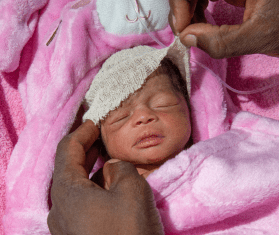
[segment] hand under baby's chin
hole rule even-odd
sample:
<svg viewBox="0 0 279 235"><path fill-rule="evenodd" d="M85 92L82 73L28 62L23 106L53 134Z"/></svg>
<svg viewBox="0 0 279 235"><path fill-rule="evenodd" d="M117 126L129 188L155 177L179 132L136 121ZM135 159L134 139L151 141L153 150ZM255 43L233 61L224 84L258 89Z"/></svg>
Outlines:
<svg viewBox="0 0 279 235"><path fill-rule="evenodd" d="M145 179L153 172L158 169L159 169L159 168L163 163L159 164L135 164L135 166L139 174L143 176Z"/></svg>
<svg viewBox="0 0 279 235"><path fill-rule="evenodd" d="M142 169L144 168L138 167L136 165L136 168L139 174L145 178L146 179L149 175L150 174L154 171L160 167L158 166L156 166L156 168L148 170L146 169Z"/></svg>
<svg viewBox="0 0 279 235"><path fill-rule="evenodd" d="M104 167L98 170L99 171L95 173L91 179L92 181L103 188L104 188L107 190L109 190L110 186L110 181L106 181L106 176L105 178L103 174L105 174L104 171L105 165L109 163L115 163L122 160L116 159L110 159L109 161L105 163ZM150 174L160 167L160 165L146 165L142 164L140 165L135 165L136 168L139 174L146 179Z"/></svg>

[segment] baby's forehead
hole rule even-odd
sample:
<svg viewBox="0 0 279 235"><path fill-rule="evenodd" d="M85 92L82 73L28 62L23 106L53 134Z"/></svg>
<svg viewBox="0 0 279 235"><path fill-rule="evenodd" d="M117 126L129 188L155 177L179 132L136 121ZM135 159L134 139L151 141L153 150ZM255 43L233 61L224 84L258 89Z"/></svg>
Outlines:
<svg viewBox="0 0 279 235"><path fill-rule="evenodd" d="M134 100L138 99L140 96L145 97L152 96L156 95L160 93L165 94L170 93L177 94L176 90L175 90L173 85L171 82L171 78L166 74L156 74L153 76L148 77L142 87L133 93L129 95L130 96L120 103L122 105L126 103L130 103Z"/></svg>
<svg viewBox="0 0 279 235"><path fill-rule="evenodd" d="M172 79L166 74L154 74L154 75L147 78L146 81L141 88L134 92L134 93L129 95L126 99L122 101L118 107L113 110L109 112L105 119L100 123L103 123L108 117L112 117L117 111L122 109L124 108L128 108L133 104L140 100L146 101L158 95L160 95L160 97L167 96L171 96L178 97L180 93L174 89L170 79Z"/></svg>

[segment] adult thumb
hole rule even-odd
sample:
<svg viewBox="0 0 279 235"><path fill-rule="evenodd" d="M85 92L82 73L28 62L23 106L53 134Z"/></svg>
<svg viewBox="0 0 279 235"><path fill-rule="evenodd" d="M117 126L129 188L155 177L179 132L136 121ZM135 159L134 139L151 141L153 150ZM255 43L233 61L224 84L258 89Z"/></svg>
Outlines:
<svg viewBox="0 0 279 235"><path fill-rule="evenodd" d="M144 177L140 176L138 172L133 164L128 162L122 161L116 159L112 159L108 161L104 165L103 169L104 185L105 189L110 190L117 187L120 188L125 188L131 190L135 186L133 185L141 184L145 182Z"/></svg>
<svg viewBox="0 0 279 235"><path fill-rule="evenodd" d="M224 25L220 26L202 23L193 24L189 26L181 32L179 36L182 43L186 46L192 46L197 47L208 53L211 57L216 59L227 58L246 54L261 53L260 51L263 43L261 39L263 35L260 35L261 30L252 27L251 23L248 21L240 25Z"/></svg>

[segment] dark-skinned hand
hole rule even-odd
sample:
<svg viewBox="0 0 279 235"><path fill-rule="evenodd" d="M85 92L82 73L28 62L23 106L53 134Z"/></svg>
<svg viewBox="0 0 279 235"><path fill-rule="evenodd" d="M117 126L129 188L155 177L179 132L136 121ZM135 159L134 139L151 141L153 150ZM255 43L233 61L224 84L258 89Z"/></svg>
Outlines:
<svg viewBox="0 0 279 235"><path fill-rule="evenodd" d="M135 167L130 163L116 160L112 160L113 163L106 163L103 169L104 182L108 182L107 186L108 190L101 187L89 179L89 174L98 157L98 150L94 144L100 133L99 129L94 125L92 121L88 120L75 131L62 139L57 148L53 178L53 184L51 190L52 207L47 220L50 232L54 235L62 235L66 234L77 235L101 235L105 234L109 235L114 234L124 235L145 234L155 235L164 234L159 215L155 205L152 190L145 179L139 175Z"/></svg>
<svg viewBox="0 0 279 235"><path fill-rule="evenodd" d="M208 4L208 0L169 0L171 10L169 16L169 21L174 33L179 35L181 41L184 45L197 47L205 51L213 58L217 59L256 53L265 54L278 57L279 53L279 0L224 0L228 3L240 7L245 7L242 25L223 25L219 26L207 24L204 15L204 11ZM176 16L174 21L172 15ZM219 0L211 0L215 1Z"/></svg>

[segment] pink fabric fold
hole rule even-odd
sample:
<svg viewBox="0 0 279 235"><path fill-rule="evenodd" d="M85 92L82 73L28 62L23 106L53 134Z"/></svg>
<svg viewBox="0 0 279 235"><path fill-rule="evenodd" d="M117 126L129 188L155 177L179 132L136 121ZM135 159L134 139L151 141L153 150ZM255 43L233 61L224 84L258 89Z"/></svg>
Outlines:
<svg viewBox="0 0 279 235"><path fill-rule="evenodd" d="M17 142L19 136L26 122L25 117L22 106L20 95L17 89L17 81L18 71L14 71L16 72L10 74L0 73L0 132L0 222L0 234L4 235L4 229L2 223L2 218L4 214L6 202L6 194L5 175L12 151Z"/></svg>
<svg viewBox="0 0 279 235"><path fill-rule="evenodd" d="M279 121L279 98L278 94L279 88L279 82L278 78L279 74L278 58L259 54L254 54L252 55L246 55L227 59L227 73L226 80L229 85L236 89L244 91L250 91L269 86L273 86L273 88L255 94L247 95L242 95L229 91L229 94L235 106L239 109L275 119ZM231 6L222 0L215 3L210 3L208 9L217 25L227 24L228 25L241 24L244 12L244 8Z"/></svg>
<svg viewBox="0 0 279 235"><path fill-rule="evenodd" d="M0 38L5 40L1 40L0 43L1 52L0 59L0 71L10 72L14 71L18 67L20 59L20 55L23 48L27 42L32 36L38 21L38 11L43 8L46 4L48 0L29 0L31 1L22 0L14 1L4 0L0 2L0 26L1 24Z"/></svg>
<svg viewBox="0 0 279 235"><path fill-rule="evenodd" d="M46 221L49 210L48 197L51 178L54 165L55 150L61 138L67 134L74 121L78 109L89 86L105 59L118 50L142 44L157 46L148 34L120 36L105 32L98 21L98 16L96 10L96 2L92 1L86 6L71 10L72 2L61 4L58 11L56 2L51 0L43 10L32 38L28 42L23 49L19 69L19 90L23 102L23 106L26 117L26 125L20 136L11 156L6 174L6 209L3 221L6 234L49 234ZM168 46L173 40L173 35L169 26L155 34ZM62 20L56 35L50 45L46 47L46 44L61 21Z"/></svg>
<svg viewBox="0 0 279 235"><path fill-rule="evenodd" d="M99 20L95 1L77 9L70 9L75 2L69 0L55 1L9 1L3 0L0 4L0 25L6 25L0 32L1 38L5 39L0 42L0 51L6 52L0 55L0 70L7 73L1 73L1 107L0 126L2 171L2 178L6 173L6 182L1 178L2 187L6 184L6 199L2 196L2 206L6 208L3 223L6 234L49 234L46 221L51 204L48 200L56 147L61 138L69 132L85 93L105 59L119 50L143 44L160 48L146 33L140 34L116 35L106 32ZM279 202L278 185L279 159L276 155L278 151L279 120L277 87L258 95L241 96L227 91L212 72L235 88L247 90L257 88L274 80L278 74L279 63L278 59L260 55L243 56L231 59L215 60L199 49L191 48L192 93L191 100L193 124L193 134L196 144L186 151L182 152L148 177L148 181L152 187L157 205L167 234L275 234L278 230L278 206ZM209 22L230 24L241 22L243 10L230 6L223 1L210 3L206 15ZM168 46L174 39L169 27L152 33ZM58 26L57 32L50 44L45 46Z"/></svg>
<svg viewBox="0 0 279 235"><path fill-rule="evenodd" d="M166 234L210 234L214 231L220 234L277 234L279 227L277 222L279 209L279 187L278 176L279 159L278 155L279 127L279 122L272 119L265 118L246 112L240 112L235 117L230 131L213 138L198 143L188 150L181 153L174 159L170 160L148 177L148 182L152 186L165 229Z"/></svg>

